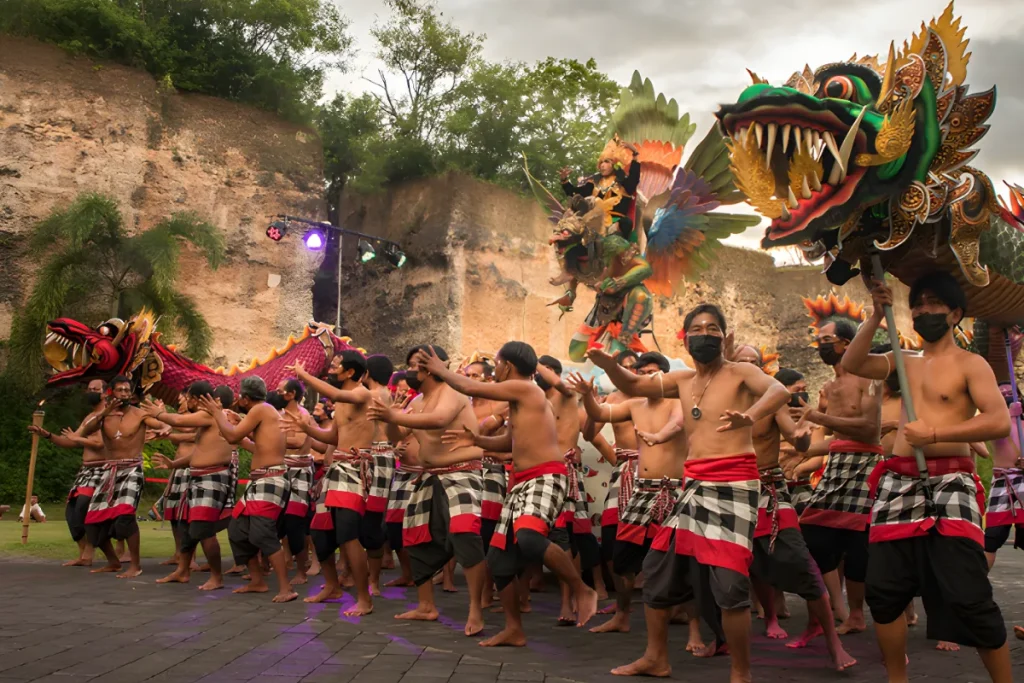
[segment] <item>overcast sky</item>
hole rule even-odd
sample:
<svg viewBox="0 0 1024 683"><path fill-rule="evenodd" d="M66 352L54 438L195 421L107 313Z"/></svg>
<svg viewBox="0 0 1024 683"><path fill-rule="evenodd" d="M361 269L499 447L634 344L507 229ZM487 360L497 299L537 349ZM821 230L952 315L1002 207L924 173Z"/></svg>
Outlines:
<svg viewBox="0 0 1024 683"><path fill-rule="evenodd" d="M864 0L836 2L817 0L670 0L587 0L583 2L542 0L436 0L440 10L461 29L485 34L484 57L494 61L538 61L548 56L597 60L599 68L621 83L628 83L634 70L651 79L657 90L676 100L697 124L696 141L713 122L713 113L721 103L732 102L749 82L745 67L774 83L781 83L807 62L812 67L849 58L851 54L885 54L891 39L899 45L919 28L921 21L943 13L946 0ZM998 85L997 107L989 122L992 128L979 145L981 152L974 163L990 175L1000 189L1004 180L1024 185L1024 40L1024 0L958 0L954 9L966 25L972 54L966 81L975 93ZM376 75L375 46L368 29L390 16L383 0L334 0L349 20L358 52L349 73L330 77L327 90L363 91L371 87L361 76ZM740 246L756 247L764 228L754 228L730 241Z"/></svg>

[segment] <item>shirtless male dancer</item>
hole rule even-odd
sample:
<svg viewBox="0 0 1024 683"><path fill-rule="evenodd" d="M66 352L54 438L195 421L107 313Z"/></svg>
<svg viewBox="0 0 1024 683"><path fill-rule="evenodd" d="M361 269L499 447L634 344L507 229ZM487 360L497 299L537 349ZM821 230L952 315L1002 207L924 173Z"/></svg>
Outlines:
<svg viewBox="0 0 1024 683"><path fill-rule="evenodd" d="M285 463L287 470L285 475L289 483L289 497L281 522L281 527L289 555L295 560L296 575L291 581L292 585L302 585L307 583L308 539L310 532L310 514L311 506L310 493L313 487L314 469L314 457L312 453L312 439L299 425L313 422L309 413L301 404L306 391L303 382L297 378L281 379L275 391L269 392L267 401L281 413L281 425L285 435L286 445Z"/></svg>
<svg viewBox="0 0 1024 683"><path fill-rule="evenodd" d="M553 357L544 355L538 358L534 380L546 394L555 415L559 446L567 465L569 484L562 510L556 523L556 530L552 532L552 541L558 543L563 549L572 553L577 570L581 573L599 563L599 549L592 534L583 481L584 477L581 458L582 452L578 445L581 428L579 417L579 403L576 395L561 378L562 368L561 363ZM562 600L558 621L559 625L576 625L577 617L572 604L573 593L571 584L563 581L561 585Z"/></svg>
<svg viewBox="0 0 1024 683"><path fill-rule="evenodd" d="M372 447L379 428L368 418L367 409L374 395L362 382L366 369L366 358L356 350L345 350L335 357L329 370L334 384L313 377L300 363L288 368L312 389L333 401L335 406L333 422L328 430L321 430L307 421L298 425L316 440L337 445L337 450L324 457L326 471L321 484L326 511L315 515L312 525L312 535L325 580L325 585L318 595L305 599L310 602L340 599L342 595L334 554L340 549L346 560L356 587L356 604L344 613L348 616L361 616L371 614L373 607L368 580L367 550L379 551L383 544L383 515L368 520L366 516L368 501L363 473L372 467Z"/></svg>
<svg viewBox="0 0 1024 683"><path fill-rule="evenodd" d="M760 483L751 429L758 420L773 415L789 401L789 393L771 377L747 363L725 361L722 351L727 331L725 318L716 306L704 302L691 310L684 319L685 341L696 368L643 377L626 372L608 355L595 348L587 354L625 395L680 398L688 444L684 489L679 502L653 542L643 564L645 613L647 624L647 648L641 659L612 671L614 675L648 675L664 677L671 675L667 631L671 607L690 601L701 570L706 571L715 603L722 611L722 625L731 660L731 683L750 682L750 585L748 569L752 559ZM710 656L720 649L720 642L700 654Z"/></svg>
<svg viewBox="0 0 1024 683"><path fill-rule="evenodd" d="M1021 414L1021 404L1014 401L1012 385L1008 381L1000 383L999 388L1011 414L1011 431L1008 437L995 440L994 447L992 480L985 519L985 554L990 568L994 565L997 551L1009 540L1011 530L1015 529L1014 548L1024 549L1024 460L1021 456L1020 447L1019 419Z"/></svg>
<svg viewBox="0 0 1024 683"><path fill-rule="evenodd" d="M426 369L426 360L436 358L431 367L445 366L448 354L438 346L421 345L410 349L405 361L415 373L423 398L422 408L417 412L403 413L376 397L368 410L369 417L387 424L388 439L396 444L411 433L417 438L423 471L414 486L403 522L403 544L409 553L419 601L415 609L396 615L397 619L434 621L439 617L434 601L432 577L453 558L463 567L469 588L469 613L464 632L466 636L476 636L484 627L481 603L485 581L484 552L480 535L481 500L483 485L481 470L482 450L473 447L450 449L441 442L441 436L448 430L467 428L476 433L477 421L469 400L446 383L441 374ZM452 374L462 382L483 385L456 373L449 373L445 367L444 379Z"/></svg>
<svg viewBox="0 0 1024 683"><path fill-rule="evenodd" d="M753 585L764 610L766 634L769 638L787 638L787 633L779 626L774 592L796 594L805 600L814 625L800 638L788 645L792 647L805 647L814 636L823 632L830 657L837 670L843 670L857 663L845 650L839 639L829 598L819 570L809 553L802 534L796 511L791 501L786 480L779 465L780 445L784 439L798 451L807 451L811 440L811 424L799 425L792 420L786 405L773 414L762 418L753 424L752 435L761 482L758 506L758 519L754 537L754 557L751 569ZM762 369L763 360L756 348L744 344L734 355L735 361L750 363Z"/></svg>
<svg viewBox="0 0 1024 683"><path fill-rule="evenodd" d="M127 541L130 557L130 568L116 577L120 578L133 578L142 573L140 561L140 537L136 513L144 485L142 449L146 439L146 427L161 430L164 426L131 404L133 395L131 379L118 375L110 383L112 392L103 411L90 417L82 424L73 440L83 448L93 443L87 439L91 434L100 431L107 456L102 481L98 484L90 503L85 522L90 544L102 550L108 560L108 565L98 571L115 571L120 567L109 560L113 554L111 539Z"/></svg>
<svg viewBox="0 0 1024 683"><path fill-rule="evenodd" d="M98 433L87 439L89 445L82 445L83 453L82 464L68 494L65 510L65 518L71 536L78 546L79 554L77 559L64 562L62 566L91 566L93 562L94 550L86 538L85 520L91 499L104 473L103 463L106 459L102 438ZM85 398L91 410L82 422L102 414L105 408L103 397L105 382L95 378L86 385ZM76 448L80 442L76 442L68 436L57 435L42 428L30 424L28 431L37 434L61 448ZM116 557L108 557L108 564L119 564Z"/></svg>
<svg viewBox="0 0 1024 683"><path fill-rule="evenodd" d="M879 464L871 475L872 509L866 594L890 683L905 683L907 675L905 606L920 592L926 613L929 638L976 647L994 683L1008 683L1013 677L1005 624L989 582L982 527L983 491L975 472L970 443L1005 438L1010 434L1010 414L987 359L957 347L951 330L966 314L967 297L954 277L946 272L925 274L911 285L909 298L914 328L923 340L923 354L902 352L910 391L917 417L913 423L902 418L891 458ZM844 370L870 380L884 380L894 372L892 353L870 354L871 340L893 299L891 290L883 282L871 282L873 309L841 360ZM920 480L914 450L922 449L928 468L926 483Z"/></svg>
<svg viewBox="0 0 1024 683"><path fill-rule="evenodd" d="M802 407L790 409L794 418L822 426L833 433L824 473L799 521L808 549L818 565L830 593L838 600L841 595L837 569L843 563L849 610L848 616L838 628L839 635L862 632L865 628L864 609L864 579L867 566L868 532L871 504L868 492L868 479L873 468L881 459L880 431L882 391L881 384L852 374L841 365L842 356L858 331L851 321L841 320L820 326L816 340L821 361L834 369L834 376L823 388L825 408Z"/></svg>
<svg viewBox="0 0 1024 683"><path fill-rule="evenodd" d="M386 583L386 587L405 587L414 586L411 562L408 552L403 543L403 526L406 510L414 488L415 482L422 470L422 463L419 459L419 441L411 434L395 445L396 469L389 493L385 524L390 547L397 554L401 572L400 576ZM423 405L423 399L419 397L411 399L406 395L398 405L405 405L404 410L408 412L419 412Z"/></svg>
<svg viewBox="0 0 1024 683"><path fill-rule="evenodd" d="M630 631L631 600L637 574L642 568L644 559L655 536L674 508L682 491L682 475L687 454L686 434L680 429L675 436L659 443L652 440L640 443L637 477L626 505L619 509L618 532L615 541L613 571L616 578L616 613L606 622L590 630L596 633ZM613 425L628 422L634 425L639 435L650 437L670 423L680 423L682 415L681 402L674 398L633 398L613 404L599 404L591 381L584 380L578 373L570 376L569 385L581 395L588 417L595 421L602 420ZM640 356L635 367L636 375L649 376L671 372L669 361L661 353L649 352ZM703 647L698 618L694 617L689 620L690 631L687 652Z"/></svg>
<svg viewBox="0 0 1024 683"><path fill-rule="evenodd" d="M529 564L542 563L572 588L578 612L578 626L583 627L596 612L598 594L584 583L569 554L547 539L562 508L569 484L567 468L558 439L555 415L545 394L531 378L537 370L537 357L534 349L524 342L512 341L504 344L496 356L495 383L476 382L448 370L436 355L420 354L420 363L454 389L469 396L505 402L509 405L508 430L500 436L482 437L467 427L449 431L444 438L454 452L473 446L495 453L510 452L514 468L511 486L488 552L488 562L497 586L505 617L505 628L496 635L481 642L482 646L525 646L526 639L521 618L519 599L513 581Z"/></svg>
<svg viewBox="0 0 1024 683"><path fill-rule="evenodd" d="M798 515L802 512L813 491L808 478L795 477L795 469L803 460L802 452L797 450L787 442L780 443L779 463L785 474L792 504ZM809 403L806 381L803 374L793 369L781 367L775 375L776 380L780 382L790 393L790 407L797 407Z"/></svg>
<svg viewBox="0 0 1024 683"><path fill-rule="evenodd" d="M187 468L186 494L183 500L180 533L180 547L177 569L166 577L158 579L157 583L189 583L191 574L191 567L197 545L201 544L211 572L210 577L198 590L207 591L223 588L223 578L220 546L216 533L228 528L233 510L237 483L237 468L232 477L232 460L238 456L220 432L212 416L199 408L199 397L216 394L223 411L229 409L235 400L231 391L226 385L216 389L203 379L190 385L187 391L188 412L168 413L162 403L148 401L141 406L148 415L172 427L196 429L194 448L172 461L163 456L154 458L160 466L174 470Z"/></svg>
<svg viewBox="0 0 1024 683"><path fill-rule="evenodd" d="M264 593L270 590L264 580L259 554L269 561L277 578L278 590L272 601L278 603L294 601L298 596L289 583L285 553L279 539L279 519L284 512L289 492L285 461L286 442L279 412L265 401L268 393L262 378L250 376L241 380L236 406L244 415L236 426L231 423L220 401L209 395L199 398L199 407L211 415L222 435L229 444L238 444L251 435L252 459L249 483L235 508L227 531L235 563L249 566L250 584L236 589L234 593Z"/></svg>

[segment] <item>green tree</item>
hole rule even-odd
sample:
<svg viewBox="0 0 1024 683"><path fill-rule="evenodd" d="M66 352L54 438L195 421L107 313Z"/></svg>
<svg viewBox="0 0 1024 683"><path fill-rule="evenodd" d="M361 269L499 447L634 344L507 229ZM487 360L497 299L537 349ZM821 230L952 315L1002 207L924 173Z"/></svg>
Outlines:
<svg viewBox="0 0 1024 683"><path fill-rule="evenodd" d="M323 159L327 198L330 210L336 212L343 190L352 182L358 189L371 190L380 186L385 178L384 121L377 99L366 93L354 98L341 94L336 95L332 101L318 108L315 121L323 146Z"/></svg>
<svg viewBox="0 0 1024 683"><path fill-rule="evenodd" d="M176 289L182 245L190 244L202 254L211 268L219 267L225 254L224 240L218 229L192 213L176 213L146 231L129 236L118 206L112 198L99 194L87 193L78 196L67 208L56 210L35 226L29 240L32 254L43 261L26 304L16 312L11 329L9 370L22 386L37 386L42 376L40 347L48 320L68 315L84 319L127 318L144 306L160 316L164 333L180 333L186 340L186 354L200 361L208 354L212 332L193 300Z"/></svg>

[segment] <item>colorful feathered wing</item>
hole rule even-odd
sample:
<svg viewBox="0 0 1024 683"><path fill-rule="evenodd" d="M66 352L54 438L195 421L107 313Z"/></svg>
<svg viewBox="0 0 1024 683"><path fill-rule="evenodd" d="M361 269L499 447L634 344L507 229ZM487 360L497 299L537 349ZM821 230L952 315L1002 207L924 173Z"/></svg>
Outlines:
<svg viewBox="0 0 1024 683"><path fill-rule="evenodd" d="M1001 217L1010 225L1020 230L1024 230L1024 188L1018 185L1006 183L1010 193L1010 198L1008 203L1002 197L998 197Z"/></svg>
<svg viewBox="0 0 1024 683"><path fill-rule="evenodd" d="M759 216L714 212L722 204L734 204L743 201L743 194L736 188L729 166L728 153L718 127L713 127L693 152L687 162L676 174L668 201L664 207L657 210L648 236L646 256L655 272L646 283L651 292L664 296L672 296L685 278L694 276L709 265L712 254L720 245L721 240L760 223Z"/></svg>
<svg viewBox="0 0 1024 683"><path fill-rule="evenodd" d="M550 222L557 225L561 219L566 210L562 204L542 183L532 176L529 170L526 155L522 152L523 162L523 168L528 182L535 197L548 214L548 218Z"/></svg>

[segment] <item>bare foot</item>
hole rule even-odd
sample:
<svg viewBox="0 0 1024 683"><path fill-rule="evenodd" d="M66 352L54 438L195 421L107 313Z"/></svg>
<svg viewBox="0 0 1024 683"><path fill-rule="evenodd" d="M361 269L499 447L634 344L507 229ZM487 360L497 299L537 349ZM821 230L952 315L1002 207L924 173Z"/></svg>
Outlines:
<svg viewBox="0 0 1024 683"><path fill-rule="evenodd" d="M852 615L838 626L836 630L839 635L844 635L865 632L866 626L863 615L859 617L855 617Z"/></svg>
<svg viewBox="0 0 1024 683"><path fill-rule="evenodd" d="M300 572L290 581L290 585L304 585L308 583L308 579L306 574Z"/></svg>
<svg viewBox="0 0 1024 683"><path fill-rule="evenodd" d="M667 661L657 661L649 659L645 657L641 658L630 664L612 669L611 674L619 676L637 676L660 677L669 677L672 671L671 667Z"/></svg>
<svg viewBox="0 0 1024 683"><path fill-rule="evenodd" d="M188 583L190 580L190 574L187 572L182 572L177 570L166 576L156 580L156 583L163 584L175 582L182 583Z"/></svg>
<svg viewBox="0 0 1024 683"><path fill-rule="evenodd" d="M424 610L419 607L418 608L397 615L393 618L401 620L411 620L436 621L440 615L435 607Z"/></svg>
<svg viewBox="0 0 1024 683"><path fill-rule="evenodd" d="M131 557L129 553L125 553L118 557L120 562L125 563L127 563L131 561Z"/></svg>
<svg viewBox="0 0 1024 683"><path fill-rule="evenodd" d="M369 592L372 597L381 597L381 593L379 585L371 583L368 588Z"/></svg>
<svg viewBox="0 0 1024 683"><path fill-rule="evenodd" d="M607 589L603 588L597 591L599 601L603 601L609 599L609 595Z"/></svg>
<svg viewBox="0 0 1024 683"><path fill-rule="evenodd" d="M351 608L343 612L344 616L351 617L357 617L369 615L373 612L373 607L372 602L366 602L357 600L356 604Z"/></svg>
<svg viewBox="0 0 1024 683"><path fill-rule="evenodd" d="M198 587L198 590L203 591L211 591L221 589L224 587L223 581L220 579L211 576L208 580Z"/></svg>
<svg viewBox="0 0 1024 683"><path fill-rule="evenodd" d="M691 634L685 648L687 652L693 652L704 649L705 645L700 635L699 631Z"/></svg>
<svg viewBox="0 0 1024 683"><path fill-rule="evenodd" d="M319 593L314 596L308 597L304 599L304 602L309 603L318 603L340 599L344 596L344 592L340 586L336 586L332 587L325 584Z"/></svg>
<svg viewBox="0 0 1024 683"><path fill-rule="evenodd" d="M200 566L195 560L193 560L190 565L190 571L197 572L201 571Z"/></svg>
<svg viewBox="0 0 1024 683"><path fill-rule="evenodd" d="M229 569L222 573L226 575L240 575L244 573L244 568L238 565L234 565Z"/></svg>
<svg viewBox="0 0 1024 683"><path fill-rule="evenodd" d="M596 590L586 587L582 594L577 594L576 598L577 602L577 626L582 627L596 614L598 601Z"/></svg>
<svg viewBox="0 0 1024 683"><path fill-rule="evenodd" d="M280 592L272 599L272 603L286 603L297 599L298 595L295 591L285 590L286 591Z"/></svg>
<svg viewBox="0 0 1024 683"><path fill-rule="evenodd" d="M960 647L958 644L947 641L939 641L936 645L935 649L940 651L955 652L959 651Z"/></svg>
<svg viewBox="0 0 1024 683"><path fill-rule="evenodd" d="M355 582L351 575L343 575L338 578L343 588L352 588L355 586Z"/></svg>
<svg viewBox="0 0 1024 683"><path fill-rule="evenodd" d="M321 568L319 562L313 562L307 572L307 576L318 576L321 572Z"/></svg>
<svg viewBox="0 0 1024 683"><path fill-rule="evenodd" d="M529 598L520 601L520 613L523 614L532 613L532 606ZM499 610L501 609L499 606Z"/></svg>
<svg viewBox="0 0 1024 683"><path fill-rule="evenodd" d="M908 627L912 627L917 625L918 621L918 616L916 612L915 606L913 602L910 602L904 612L905 614L906 620Z"/></svg>
<svg viewBox="0 0 1024 683"><path fill-rule="evenodd" d="M176 555L161 562L159 566L168 566L177 565L179 561L178 555Z"/></svg>
<svg viewBox="0 0 1024 683"><path fill-rule="evenodd" d="M442 590L447 593L457 593L459 589L455 587L454 584L451 584L442 586Z"/></svg>
<svg viewBox="0 0 1024 683"><path fill-rule="evenodd" d="M414 585L414 581L410 578L400 577L387 582L383 585L386 587L410 587Z"/></svg>
<svg viewBox="0 0 1024 683"><path fill-rule="evenodd" d="M613 603L613 604L604 607L598 610L597 614L601 615L614 614L617 612L617 605Z"/></svg>
<svg viewBox="0 0 1024 683"><path fill-rule="evenodd" d="M201 573L207 573L211 571L211 567L210 567L209 563L204 563L200 565L196 571L200 572Z"/></svg>
<svg viewBox="0 0 1024 683"><path fill-rule="evenodd" d="M112 573L117 572L121 570L122 566L120 562L117 562L113 564L108 564L102 567L96 569L92 569L89 573Z"/></svg>
<svg viewBox="0 0 1024 683"><path fill-rule="evenodd" d="M777 619L773 619L766 623L765 634L769 639L784 639L788 637L788 633L779 625Z"/></svg>
<svg viewBox="0 0 1024 683"><path fill-rule="evenodd" d="M483 630L485 626L482 615L475 617L475 618L471 616L468 618L465 626L464 633L467 637L473 637L479 635Z"/></svg>
<svg viewBox="0 0 1024 683"><path fill-rule="evenodd" d="M1020 626L1014 626L1014 632L1015 636L1019 639L1024 640L1024 627Z"/></svg>
<svg viewBox="0 0 1024 683"><path fill-rule="evenodd" d="M80 558L65 562L61 565L65 567L76 566L83 566L88 567L92 566L92 560L88 560Z"/></svg>
<svg viewBox="0 0 1024 683"><path fill-rule="evenodd" d="M262 581L258 583L250 583L236 589L232 592L238 594L247 593L265 593L269 591L269 588L267 584Z"/></svg>
<svg viewBox="0 0 1024 683"><path fill-rule="evenodd" d="M823 630L820 624L816 622L809 626L798 638L786 644L786 648L799 649L806 648L813 639L823 634Z"/></svg>
<svg viewBox="0 0 1024 683"><path fill-rule="evenodd" d="M496 635L490 638L481 641L479 645L483 647L498 647L502 646L513 647L524 647L526 644L526 637L522 630L518 629L504 629Z"/></svg>
<svg viewBox="0 0 1024 683"><path fill-rule="evenodd" d="M837 638L835 640L835 651L829 653L830 660L835 670L842 671L855 665L858 662L852 656L847 653Z"/></svg>
<svg viewBox="0 0 1024 683"><path fill-rule="evenodd" d="M116 575L118 579L134 578L142 574L142 569L139 567L130 567L126 571Z"/></svg>
<svg viewBox="0 0 1024 683"><path fill-rule="evenodd" d="M627 633L630 631L629 612L617 612L611 619L589 630L594 633L605 633L612 632Z"/></svg>
<svg viewBox="0 0 1024 683"><path fill-rule="evenodd" d="M692 650L690 650L693 656L701 658L709 658L720 655L728 655L728 646L724 643L720 644L716 643L711 644L700 647L695 646Z"/></svg>
<svg viewBox="0 0 1024 683"><path fill-rule="evenodd" d="M385 556L382 560L382 569L391 570L395 568L395 562L393 554L390 554Z"/></svg>

